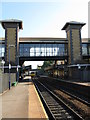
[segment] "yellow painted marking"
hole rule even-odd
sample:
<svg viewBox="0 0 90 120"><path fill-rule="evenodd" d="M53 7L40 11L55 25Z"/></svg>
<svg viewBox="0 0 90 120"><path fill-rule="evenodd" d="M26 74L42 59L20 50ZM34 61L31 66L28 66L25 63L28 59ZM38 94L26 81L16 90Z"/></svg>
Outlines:
<svg viewBox="0 0 90 120"><path fill-rule="evenodd" d="M34 85L34 87L35 91L37 95L42 108L44 112L46 118L48 119L48 116L44 108L40 98L35 87Z"/></svg>

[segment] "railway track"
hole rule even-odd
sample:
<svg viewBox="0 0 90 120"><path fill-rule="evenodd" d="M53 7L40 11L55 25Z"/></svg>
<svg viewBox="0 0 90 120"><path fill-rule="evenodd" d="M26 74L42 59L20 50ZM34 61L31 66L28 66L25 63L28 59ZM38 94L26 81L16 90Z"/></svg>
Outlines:
<svg viewBox="0 0 90 120"><path fill-rule="evenodd" d="M72 90L72 87L71 89L70 87L68 91L68 87L65 89L66 88L61 88L60 90L69 95L76 99L89 106L90 108L90 96L85 96L85 93L84 95L80 93L76 93L78 92ZM72 84L74 84L73 82ZM59 79L59 81L60 81L60 80ZM89 89L89 88L88 87L88 89ZM89 93L88 92L88 94L89 94Z"/></svg>
<svg viewBox="0 0 90 120"><path fill-rule="evenodd" d="M90 107L90 103L86 100L80 97L78 96L80 95L74 95L74 93L71 93L63 89L59 89L66 94L67 94L72 97L76 99L86 105Z"/></svg>
<svg viewBox="0 0 90 120"><path fill-rule="evenodd" d="M61 101L63 101L75 111L81 116L83 116L81 117L85 120L90 120L90 107L88 103L84 102L84 99L80 99L79 97L74 95L74 92L72 96L72 94L69 94L69 91L65 91L61 90L62 87L59 81L50 79L47 78L49 77L43 77L45 78L41 77L39 77L41 78L37 80L39 81L46 86L47 86L48 89L52 91L61 99L63 100ZM76 91L77 93L77 88Z"/></svg>
<svg viewBox="0 0 90 120"><path fill-rule="evenodd" d="M36 80L34 80L34 83L39 94L43 102L45 107L50 120L54 119L57 120L85 120L71 108L64 102L55 94L51 91L45 86L40 82Z"/></svg>
<svg viewBox="0 0 90 120"><path fill-rule="evenodd" d="M62 86L60 86L60 84L58 83L59 84L59 88L58 85L55 86L55 83L60 81L59 81L56 80L56 81L55 80L53 81L50 80L50 81L48 80L43 81L43 84L49 84L47 85L48 86L48 85L52 85L53 82L54 82L54 86L56 89L58 89L66 94L68 94L70 96L78 100L77 100L90 107L90 102L89 102L90 100L87 98L87 99L85 99L86 97L85 96L82 97L80 94L76 94L76 92L73 92L72 88L71 90L67 90L71 88L67 88L67 89L63 88ZM61 82L61 81L60 82Z"/></svg>
<svg viewBox="0 0 90 120"><path fill-rule="evenodd" d="M89 107L90 105L90 97L89 93L90 91L90 87L88 86L81 85L70 82L68 84L67 80L66 83L67 85L63 88L62 86L62 90L66 91L72 95L74 95L76 99L77 97L78 99L79 100L83 103L88 105ZM62 81L58 80L60 83L64 81Z"/></svg>

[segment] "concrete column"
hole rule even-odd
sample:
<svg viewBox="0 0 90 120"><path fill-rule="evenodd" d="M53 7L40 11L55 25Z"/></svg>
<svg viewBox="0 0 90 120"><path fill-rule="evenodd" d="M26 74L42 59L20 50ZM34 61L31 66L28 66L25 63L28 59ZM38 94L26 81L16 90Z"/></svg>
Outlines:
<svg viewBox="0 0 90 120"><path fill-rule="evenodd" d="M68 60L68 64L74 64L80 62L82 59L82 49L81 34L81 29L85 24L86 23L74 22L67 22L62 29L62 30L66 30L67 37L68 41L68 57L69 55Z"/></svg>

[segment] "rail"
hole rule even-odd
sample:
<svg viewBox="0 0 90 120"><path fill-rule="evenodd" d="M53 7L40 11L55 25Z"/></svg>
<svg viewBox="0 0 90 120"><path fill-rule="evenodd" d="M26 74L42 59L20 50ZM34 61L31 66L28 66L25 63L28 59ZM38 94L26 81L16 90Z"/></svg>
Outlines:
<svg viewBox="0 0 90 120"><path fill-rule="evenodd" d="M49 112L50 118L53 117L51 118L56 120L57 119L64 119L62 120L66 119L69 120L67 119L74 120L78 120L76 119L81 120L85 120L77 113L64 102L56 95L45 86L41 83L38 81L34 80L34 83L38 92L39 92L39 94L43 100L44 101L44 105L48 107L47 108Z"/></svg>

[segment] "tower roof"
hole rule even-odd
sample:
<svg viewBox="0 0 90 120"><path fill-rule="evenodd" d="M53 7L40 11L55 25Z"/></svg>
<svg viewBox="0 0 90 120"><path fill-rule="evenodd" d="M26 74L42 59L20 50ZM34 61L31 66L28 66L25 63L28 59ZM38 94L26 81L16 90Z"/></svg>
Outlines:
<svg viewBox="0 0 90 120"><path fill-rule="evenodd" d="M66 22L66 23L62 29L62 30L66 30L66 28L70 25L78 25L82 27L87 23L78 22L74 21L69 21L71 22Z"/></svg>
<svg viewBox="0 0 90 120"><path fill-rule="evenodd" d="M8 23L18 23L19 25L19 29L22 29L22 21L21 20L13 19L8 19L6 20L1 20L0 22L3 28L5 29L5 25L3 24Z"/></svg>

